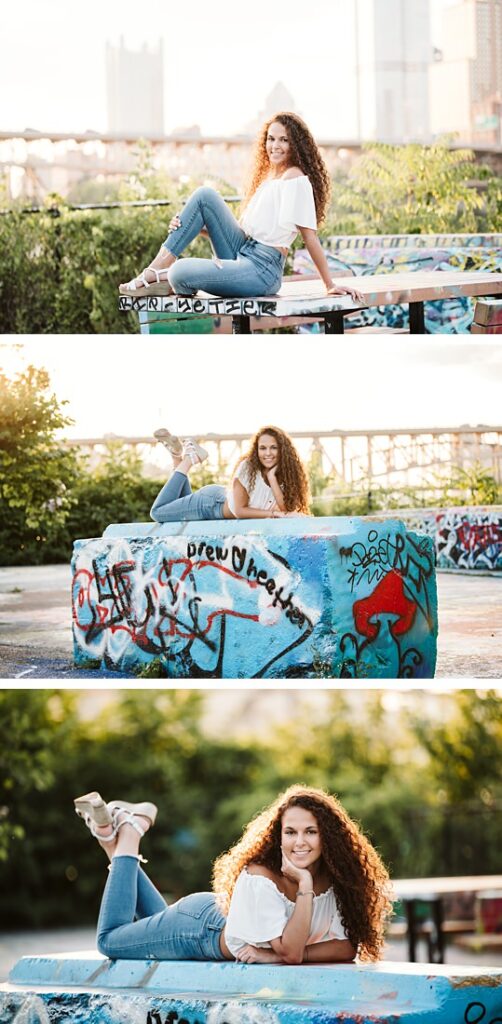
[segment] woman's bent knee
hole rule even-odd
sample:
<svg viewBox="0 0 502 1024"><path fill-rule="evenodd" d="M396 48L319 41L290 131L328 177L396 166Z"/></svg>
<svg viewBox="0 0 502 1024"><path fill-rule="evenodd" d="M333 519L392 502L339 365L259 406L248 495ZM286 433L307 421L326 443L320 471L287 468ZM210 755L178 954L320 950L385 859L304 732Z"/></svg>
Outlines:
<svg viewBox="0 0 502 1024"><path fill-rule="evenodd" d="M96 945L98 952L102 955L110 959L116 959L116 947L113 941L113 936L109 934L97 935Z"/></svg>

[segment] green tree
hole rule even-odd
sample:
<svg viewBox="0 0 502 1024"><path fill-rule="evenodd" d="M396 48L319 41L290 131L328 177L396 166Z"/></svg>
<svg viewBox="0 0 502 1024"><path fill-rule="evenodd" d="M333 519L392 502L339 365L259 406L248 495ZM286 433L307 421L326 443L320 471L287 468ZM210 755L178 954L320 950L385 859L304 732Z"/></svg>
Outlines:
<svg viewBox="0 0 502 1024"><path fill-rule="evenodd" d="M27 833L25 826L20 823L20 808L27 794L39 794L47 790L54 781L53 744L56 735L61 739L61 729L68 730L75 702L75 696L69 692L17 690L0 690L0 860L5 861L11 852L17 849Z"/></svg>
<svg viewBox="0 0 502 1024"><path fill-rule="evenodd" d="M410 233L468 232L479 230L482 222L485 230L497 230L497 224L486 225L485 209L486 204L482 194L472 185L474 153L468 150L448 148L449 138L430 146L415 144L403 146L371 143L364 147L363 154L354 164L345 187L341 186L335 197L334 214L346 222L348 217L352 217L351 233L389 234ZM485 176L491 181L493 174L485 168ZM492 212L495 200L490 199Z"/></svg>
<svg viewBox="0 0 502 1024"><path fill-rule="evenodd" d="M65 402L60 402L50 388L49 376L45 370L31 366L12 380L0 372L0 560L5 564L18 564L24 561L28 553L31 564L43 562L45 552L66 521L72 502L71 491L77 477L76 451L57 440L56 432L72 422L64 413Z"/></svg>

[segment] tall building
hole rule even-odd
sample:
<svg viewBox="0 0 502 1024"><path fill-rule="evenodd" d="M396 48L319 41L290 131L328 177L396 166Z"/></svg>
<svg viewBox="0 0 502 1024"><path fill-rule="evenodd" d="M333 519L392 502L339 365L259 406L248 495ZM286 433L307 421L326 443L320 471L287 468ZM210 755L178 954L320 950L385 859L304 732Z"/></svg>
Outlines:
<svg viewBox="0 0 502 1024"><path fill-rule="evenodd" d="M357 130L359 139L394 142L425 141L430 137L428 86L428 71L432 53L430 31L429 0L354 0L357 85Z"/></svg>
<svg viewBox="0 0 502 1024"><path fill-rule="evenodd" d="M118 47L106 42L106 66L108 131L113 132L141 136L160 136L164 134L163 89L163 60L162 43L150 50L145 43L139 51L132 51L125 48L122 36Z"/></svg>
<svg viewBox="0 0 502 1024"><path fill-rule="evenodd" d="M443 16L442 49L430 70L431 126L434 136L454 131L462 142L473 143L501 144L502 139L501 117L502 111L502 0L460 0L455 5L446 9Z"/></svg>

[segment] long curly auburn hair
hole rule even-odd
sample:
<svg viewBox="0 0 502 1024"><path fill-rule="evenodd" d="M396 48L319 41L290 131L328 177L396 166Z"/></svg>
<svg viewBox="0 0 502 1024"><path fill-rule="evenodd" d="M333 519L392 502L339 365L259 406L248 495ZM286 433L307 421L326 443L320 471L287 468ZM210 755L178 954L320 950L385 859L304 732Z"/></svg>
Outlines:
<svg viewBox="0 0 502 1024"><path fill-rule="evenodd" d="M309 510L310 496L308 478L302 462L292 440L286 432L274 426L265 426L257 431L252 440L248 451L238 463L247 460L249 473L249 485L252 492L258 473L267 481L258 453L259 439L266 434L273 436L277 443L279 451L277 479L283 493L285 508L287 512L297 512L308 514Z"/></svg>
<svg viewBox="0 0 502 1024"><path fill-rule="evenodd" d="M221 906L227 911L236 881L241 871L251 863L265 866L277 876L281 876L281 824L284 813L291 807L300 807L312 813L316 820L320 831L323 861L332 884L341 919L349 940L363 962L379 959L383 943L385 921L392 911L392 904L389 898L389 876L378 854L336 798L320 789L294 785L281 794L269 807L255 817L245 829L242 837L231 849L216 860L213 870L213 892L220 894Z"/></svg>
<svg viewBox="0 0 502 1024"><path fill-rule="evenodd" d="M241 207L242 212L257 189L267 177L270 171L270 164L266 149L267 134L271 124L275 122L282 124L287 131L290 145L290 167L296 166L308 177L312 185L318 225L324 219L330 196L331 184L328 170L317 145L305 122L296 114L289 112L280 112L267 120L260 132L255 144L253 165L249 180Z"/></svg>

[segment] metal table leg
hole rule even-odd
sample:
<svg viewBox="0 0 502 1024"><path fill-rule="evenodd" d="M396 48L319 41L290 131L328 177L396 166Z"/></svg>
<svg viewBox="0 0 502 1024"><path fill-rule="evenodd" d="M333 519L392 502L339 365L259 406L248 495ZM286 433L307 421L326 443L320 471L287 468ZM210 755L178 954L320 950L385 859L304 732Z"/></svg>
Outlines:
<svg viewBox="0 0 502 1024"><path fill-rule="evenodd" d="M338 311L335 311L324 314L324 320L325 334L344 334L344 320L343 313Z"/></svg>
<svg viewBox="0 0 502 1024"><path fill-rule="evenodd" d="M409 315L410 333L415 334L421 334L425 333L425 327L424 304L423 302L409 302Z"/></svg>
<svg viewBox="0 0 502 1024"><path fill-rule="evenodd" d="M247 334L251 333L250 328L250 316L244 315L236 315L232 317L232 334Z"/></svg>
<svg viewBox="0 0 502 1024"><path fill-rule="evenodd" d="M412 899L404 900L407 923L408 958L408 961L412 963L416 962L416 940L417 938L415 930L416 921L415 912L416 900Z"/></svg>

